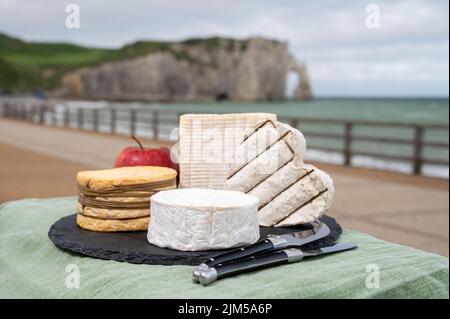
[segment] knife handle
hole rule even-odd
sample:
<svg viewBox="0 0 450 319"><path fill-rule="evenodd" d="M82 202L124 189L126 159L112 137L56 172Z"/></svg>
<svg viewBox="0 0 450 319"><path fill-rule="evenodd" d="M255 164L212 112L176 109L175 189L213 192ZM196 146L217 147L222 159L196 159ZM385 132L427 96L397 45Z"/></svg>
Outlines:
<svg viewBox="0 0 450 319"><path fill-rule="evenodd" d="M274 250L279 249L285 248L283 240L277 237L270 237L251 245L245 247L239 248L233 250L216 256L203 263L208 267L214 267L219 264L222 264L240 259L246 257L262 253L266 253Z"/></svg>
<svg viewBox="0 0 450 319"><path fill-rule="evenodd" d="M200 283L205 286L219 279L230 276L269 267L283 264L294 261L299 261L303 256L299 249L297 256L293 256L289 249L287 249L266 254L254 256L226 264L219 264L201 272L199 278Z"/></svg>

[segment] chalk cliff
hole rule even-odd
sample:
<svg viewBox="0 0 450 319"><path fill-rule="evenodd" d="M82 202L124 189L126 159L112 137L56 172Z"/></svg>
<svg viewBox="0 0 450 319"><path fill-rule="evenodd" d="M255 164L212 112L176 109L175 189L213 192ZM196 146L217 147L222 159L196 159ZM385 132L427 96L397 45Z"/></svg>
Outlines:
<svg viewBox="0 0 450 319"><path fill-rule="evenodd" d="M140 56L130 59L106 62L96 66L79 68L63 77L63 84L66 94L71 97L99 99L165 101L192 101L218 99L226 99L238 101L284 100L287 74L291 71L298 73L300 80L294 94L294 100L312 99L309 81L305 66L298 63L289 52L286 43L260 38L252 38L244 40L218 38L194 39L181 42L167 43L158 49Z"/></svg>

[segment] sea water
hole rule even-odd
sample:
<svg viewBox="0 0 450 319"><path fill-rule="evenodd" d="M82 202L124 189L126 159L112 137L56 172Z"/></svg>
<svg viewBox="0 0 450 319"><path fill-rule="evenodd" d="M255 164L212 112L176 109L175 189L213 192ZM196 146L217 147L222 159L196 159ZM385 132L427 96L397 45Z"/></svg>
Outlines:
<svg viewBox="0 0 450 319"><path fill-rule="evenodd" d="M120 108L117 114L118 121L117 132L125 134L129 133L129 108L138 109L137 135L152 138L152 110L160 110L160 133L159 138L169 139L174 126L175 118L178 113L231 113L254 112L270 112L282 117L312 118L326 119L382 121L415 124L439 124L448 125L449 119L449 98L394 99L366 98L345 99L341 98L324 98L310 101L298 102L207 102L185 103L146 103L142 102L124 103L100 102L78 102L64 103L70 106L103 107L104 111L100 114L101 118L108 118L108 107ZM307 140L308 148L306 159L316 161L340 164L344 163L341 151L343 147L343 141L308 136L308 133L321 132L343 134L343 125L332 125L304 123L300 122L299 129L304 132ZM373 152L391 155L411 156L413 152L413 145L408 145L355 141L352 146L354 150L364 152ZM413 129L398 127L379 127L357 126L354 130L354 135L377 137L413 139L414 134ZM412 163L379 159L366 156L353 156L351 165L398 171L406 173L412 173ZM448 160L448 148L424 147L423 156L430 159ZM423 174L433 176L448 178L449 174L448 165L424 165ZM448 143L448 130L427 130L425 134L425 141ZM318 150L319 147L334 148L336 152L326 152ZM109 125L105 122L100 126L100 130L109 131Z"/></svg>

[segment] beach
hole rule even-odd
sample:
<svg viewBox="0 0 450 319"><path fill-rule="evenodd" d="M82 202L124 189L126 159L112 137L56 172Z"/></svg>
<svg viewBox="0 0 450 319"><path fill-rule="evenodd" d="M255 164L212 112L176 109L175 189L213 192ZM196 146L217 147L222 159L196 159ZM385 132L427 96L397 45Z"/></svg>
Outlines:
<svg viewBox="0 0 450 319"><path fill-rule="evenodd" d="M368 233L381 239L448 256L449 246L449 197L448 180L444 179L410 175L360 168L345 167L331 164L313 163L329 172L335 182L336 196L329 213L345 228ZM38 125L19 121L0 119L0 154L2 154L2 166L0 170L0 202L25 198L38 198L58 196L76 196L75 176L78 171L89 169L110 168L120 150L135 143L128 137ZM145 146L170 146L171 142L162 142L149 139L141 139Z"/></svg>

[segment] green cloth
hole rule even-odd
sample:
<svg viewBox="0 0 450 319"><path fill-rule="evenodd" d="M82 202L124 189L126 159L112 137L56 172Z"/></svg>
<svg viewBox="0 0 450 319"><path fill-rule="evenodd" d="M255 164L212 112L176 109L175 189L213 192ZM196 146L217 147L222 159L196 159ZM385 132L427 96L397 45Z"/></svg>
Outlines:
<svg viewBox="0 0 450 319"><path fill-rule="evenodd" d="M47 236L48 228L61 217L74 213L76 198L29 199L5 203L0 208L0 298L7 298L276 298L449 298L449 275L447 258L407 247L379 240L365 234L346 230L339 240L355 243L360 247L356 250L267 269L221 280L207 287L195 284L191 280L192 266L173 266L139 265L97 259L70 254L57 249ZM66 288L66 267L71 264L77 265L80 271L80 288ZM373 264L379 267L379 288L366 288L366 280L369 275L367 266Z"/></svg>

